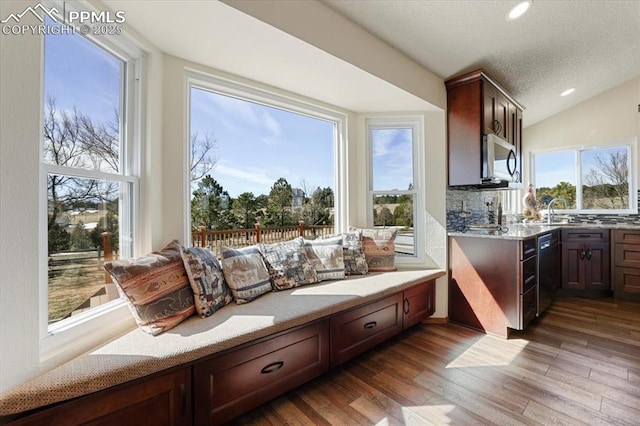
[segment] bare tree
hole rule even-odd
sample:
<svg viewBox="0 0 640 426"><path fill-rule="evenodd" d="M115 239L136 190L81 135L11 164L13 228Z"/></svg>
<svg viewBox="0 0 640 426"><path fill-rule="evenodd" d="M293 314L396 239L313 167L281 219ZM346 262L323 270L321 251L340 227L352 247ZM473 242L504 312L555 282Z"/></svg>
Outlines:
<svg viewBox="0 0 640 426"><path fill-rule="evenodd" d="M191 154L190 167L190 174L191 182L197 181L207 175L215 166L218 160L217 158L213 157L212 152L216 145L216 140L212 134L208 133L201 137L198 132L194 132L191 136L190 145Z"/></svg>
<svg viewBox="0 0 640 426"><path fill-rule="evenodd" d="M628 153L626 149L620 149L611 152L605 157L598 155L595 159L595 166L591 168L585 177L585 180L588 187L583 189L585 201L585 206L590 203L592 207L608 208L606 209L619 208L623 209L628 208L628 198L629 192L628 179L629 175L628 164Z"/></svg>

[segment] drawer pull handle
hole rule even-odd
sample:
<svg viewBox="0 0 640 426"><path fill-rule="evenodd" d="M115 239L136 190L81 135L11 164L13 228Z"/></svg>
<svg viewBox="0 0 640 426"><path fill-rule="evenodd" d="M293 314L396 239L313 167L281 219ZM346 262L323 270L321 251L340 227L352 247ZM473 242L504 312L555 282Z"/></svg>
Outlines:
<svg viewBox="0 0 640 426"><path fill-rule="evenodd" d="M410 308L410 303L408 299L404 299L403 308L404 313L405 315L409 314Z"/></svg>
<svg viewBox="0 0 640 426"><path fill-rule="evenodd" d="M369 322L365 324L364 323L364 328L367 329L372 329L377 326L377 322L375 321L371 321L373 322Z"/></svg>
<svg viewBox="0 0 640 426"><path fill-rule="evenodd" d="M586 258L589 260L591 260L592 256L592 251L589 249L587 249L586 254Z"/></svg>
<svg viewBox="0 0 640 426"><path fill-rule="evenodd" d="M579 255L580 259L583 260L584 260L586 255L586 251L583 249L581 249Z"/></svg>
<svg viewBox="0 0 640 426"><path fill-rule="evenodd" d="M578 238L591 238L591 235L589 234L582 234L578 235Z"/></svg>
<svg viewBox="0 0 640 426"><path fill-rule="evenodd" d="M284 366L284 362L283 361L279 361L273 363L266 366L261 370L261 374L268 374L273 373L279 370Z"/></svg>

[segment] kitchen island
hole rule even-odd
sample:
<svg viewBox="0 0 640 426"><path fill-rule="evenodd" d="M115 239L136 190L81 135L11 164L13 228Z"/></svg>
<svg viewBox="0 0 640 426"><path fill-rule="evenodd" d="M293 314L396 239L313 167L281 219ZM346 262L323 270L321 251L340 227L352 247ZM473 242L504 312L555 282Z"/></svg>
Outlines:
<svg viewBox="0 0 640 426"><path fill-rule="evenodd" d="M543 314L555 295L567 295L593 297L611 296L640 301L640 225L633 223L605 224L593 223L576 223L558 224L530 223L509 225L504 231L470 230L466 232L449 231L449 257L450 271L449 294L449 318L453 322L502 337L508 337L512 330L523 330L535 318Z"/></svg>

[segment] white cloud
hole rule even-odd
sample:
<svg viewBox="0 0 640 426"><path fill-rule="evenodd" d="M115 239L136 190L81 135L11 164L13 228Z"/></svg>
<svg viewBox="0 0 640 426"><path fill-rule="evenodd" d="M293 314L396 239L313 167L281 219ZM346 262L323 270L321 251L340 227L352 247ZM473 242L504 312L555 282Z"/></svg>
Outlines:
<svg viewBox="0 0 640 426"><path fill-rule="evenodd" d="M267 110L264 110L262 116L262 121L265 126L272 134L276 136L280 136L282 132L282 129L278 121L277 121L271 116Z"/></svg>

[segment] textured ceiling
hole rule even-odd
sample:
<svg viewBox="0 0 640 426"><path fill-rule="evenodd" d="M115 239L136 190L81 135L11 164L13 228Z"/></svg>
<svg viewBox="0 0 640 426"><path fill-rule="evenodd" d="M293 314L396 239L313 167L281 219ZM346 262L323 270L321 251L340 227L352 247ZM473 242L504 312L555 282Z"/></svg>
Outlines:
<svg viewBox="0 0 640 426"><path fill-rule="evenodd" d="M330 7L412 58L425 67L445 79L473 69L483 68L521 103L527 108L524 115L524 125L528 126L640 75L640 0L621 1L609 0L535 0L527 13L517 20L507 21L508 11L521 0L478 1L409 0L324 0ZM571 86L577 88L573 95L560 97L560 93Z"/></svg>

